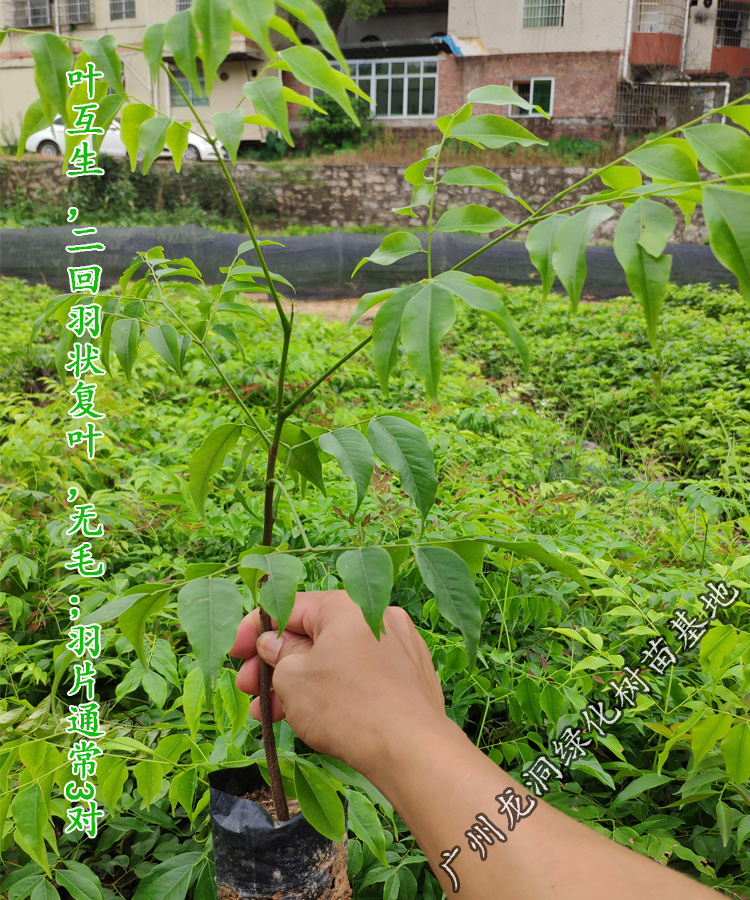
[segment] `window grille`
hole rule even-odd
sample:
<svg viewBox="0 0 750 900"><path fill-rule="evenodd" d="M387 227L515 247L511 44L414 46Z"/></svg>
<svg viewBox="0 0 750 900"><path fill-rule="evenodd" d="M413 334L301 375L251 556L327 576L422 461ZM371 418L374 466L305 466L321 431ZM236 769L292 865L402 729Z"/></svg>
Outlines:
<svg viewBox="0 0 750 900"><path fill-rule="evenodd" d="M716 30L715 42L717 47L741 47L750 50L750 5L739 0L719 0L717 9Z"/></svg>
<svg viewBox="0 0 750 900"><path fill-rule="evenodd" d="M65 20L66 24L81 24L93 22L93 17L91 14L90 4L89 0L66 0L65 7Z"/></svg>
<svg viewBox="0 0 750 900"><path fill-rule="evenodd" d="M684 0L639 0L634 21L634 31L641 33L682 34L684 26L685 12L685 5Z"/></svg>
<svg viewBox="0 0 750 900"><path fill-rule="evenodd" d="M642 83L630 84L623 82L618 85L614 124L632 130L655 131L676 128L685 123L706 114L711 109L722 106L724 102L724 88L720 86L703 85L699 83L687 83L683 85L671 85L655 83ZM721 122L723 117L717 115L706 121Z"/></svg>
<svg viewBox="0 0 750 900"><path fill-rule="evenodd" d="M554 79L548 78L535 78L521 81L512 80L511 85L512 89L524 100L531 102L533 106L539 106L551 116L552 112L554 85ZM510 106L510 117L534 116L540 117L541 113L516 106Z"/></svg>
<svg viewBox="0 0 750 900"><path fill-rule="evenodd" d="M13 0L12 5L12 11L13 27L20 28L47 26L51 25L50 12L50 8L48 0Z"/></svg>
<svg viewBox="0 0 750 900"><path fill-rule="evenodd" d="M191 7L191 0L176 0L176 12L184 11Z"/></svg>
<svg viewBox="0 0 750 900"><path fill-rule="evenodd" d="M110 0L110 19L113 21L117 20L132 19L136 18L135 4L135 0Z"/></svg>
<svg viewBox="0 0 750 900"><path fill-rule="evenodd" d="M205 85L202 67L198 63L198 79L200 87L203 93L202 97L196 93L187 77L175 67L170 66L170 70L191 103L195 106L209 106L209 99L205 94ZM171 103L173 107L187 107L188 105L186 101L174 83L170 78L171 96Z"/></svg>
<svg viewBox="0 0 750 900"><path fill-rule="evenodd" d="M376 117L399 118L413 118L435 116L437 108L437 61L436 57L420 58L411 57L385 60L347 60L352 78L373 100L373 112ZM320 92L313 91L312 96L318 96ZM334 68L341 69L337 63Z"/></svg>
<svg viewBox="0 0 750 900"><path fill-rule="evenodd" d="M564 10L565 0L524 0L523 17L523 28L546 27L561 27L564 23Z"/></svg>

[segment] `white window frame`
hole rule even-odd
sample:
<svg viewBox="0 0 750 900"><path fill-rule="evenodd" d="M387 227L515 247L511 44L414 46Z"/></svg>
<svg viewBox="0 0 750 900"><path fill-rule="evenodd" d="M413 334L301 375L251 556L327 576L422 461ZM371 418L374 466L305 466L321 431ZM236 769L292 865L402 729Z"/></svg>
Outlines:
<svg viewBox="0 0 750 900"><path fill-rule="evenodd" d="M44 3L39 0L33 5L33 0L13 0L12 9L13 27L20 28L48 27L52 24L50 14L50 7L48 2ZM46 14L43 22L39 17L39 13L43 11Z"/></svg>
<svg viewBox="0 0 750 900"><path fill-rule="evenodd" d="M109 5L110 21L127 21L136 19L137 15L136 4L136 0L109 0ZM132 3L133 15L126 15L130 3Z"/></svg>
<svg viewBox="0 0 750 900"><path fill-rule="evenodd" d="M86 24L93 21L93 14L92 6L93 0L66 0L65 5L65 20L66 24Z"/></svg>
<svg viewBox="0 0 750 900"><path fill-rule="evenodd" d="M522 28L560 28L564 26L565 14L565 0L524 0L522 14ZM539 20L550 17L559 12L559 21L553 24L541 24L541 22L532 20Z"/></svg>
<svg viewBox="0 0 750 900"><path fill-rule="evenodd" d="M408 57L369 59L347 59L352 77L373 100L371 107L374 117L380 119L434 119L437 115L439 98L438 69L438 56L425 56L423 57ZM427 78L434 78L435 82L434 112L424 113L408 113L408 92L407 79L419 77L420 88L419 99L419 108L422 110L424 81ZM394 113L391 108L391 91L389 85L388 98L388 113L378 115L376 111L377 107L377 82L386 80L389 84L396 77L404 80L402 112ZM420 62L420 73L416 76L407 72L407 64ZM376 75L376 66L380 64L389 64L388 75ZM358 64L371 65L370 75L358 75ZM392 73L392 66L394 64L404 64L404 73ZM424 62L435 63L435 72L424 72ZM311 98L321 93L311 89ZM335 68L340 69L339 63L331 63Z"/></svg>
<svg viewBox="0 0 750 900"><path fill-rule="evenodd" d="M553 115L555 94L555 77L535 77L533 78L522 78L512 79L510 84L511 90L516 90L516 86L520 83L529 83L530 87L530 102L533 103L534 89L535 83L539 81L551 82L550 101L550 108L548 112L550 119ZM523 110L520 112L513 111L520 108L513 105L509 105L509 117L514 118L521 118L530 117L545 118L541 113L531 110Z"/></svg>

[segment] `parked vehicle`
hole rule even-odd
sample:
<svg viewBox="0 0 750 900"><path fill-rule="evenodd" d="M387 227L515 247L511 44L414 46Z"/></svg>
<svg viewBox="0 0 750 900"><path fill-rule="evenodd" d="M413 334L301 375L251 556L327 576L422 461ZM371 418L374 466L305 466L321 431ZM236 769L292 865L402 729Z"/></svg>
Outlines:
<svg viewBox="0 0 750 900"><path fill-rule="evenodd" d="M61 116L57 116L49 127L32 134L26 142L25 149L29 152L34 152L46 157L61 156L65 145L65 126ZM110 156L123 158L128 155L120 133L120 122L116 119L112 123L103 137L99 152ZM218 158L211 144L200 135L190 133L188 145L183 156L183 160L190 161L214 160ZM172 158L172 152L165 146L158 158ZM220 142L216 142L224 157L228 158L229 154ZM139 151L138 159L142 158L142 151Z"/></svg>

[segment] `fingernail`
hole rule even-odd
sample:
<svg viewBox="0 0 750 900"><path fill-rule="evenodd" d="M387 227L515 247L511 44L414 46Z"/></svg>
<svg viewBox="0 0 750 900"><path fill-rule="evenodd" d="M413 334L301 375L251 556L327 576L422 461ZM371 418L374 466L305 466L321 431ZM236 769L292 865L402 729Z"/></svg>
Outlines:
<svg viewBox="0 0 750 900"><path fill-rule="evenodd" d="M264 661L272 665L276 664L283 644L283 640L274 635L273 632L265 632L259 636L256 645L258 653Z"/></svg>

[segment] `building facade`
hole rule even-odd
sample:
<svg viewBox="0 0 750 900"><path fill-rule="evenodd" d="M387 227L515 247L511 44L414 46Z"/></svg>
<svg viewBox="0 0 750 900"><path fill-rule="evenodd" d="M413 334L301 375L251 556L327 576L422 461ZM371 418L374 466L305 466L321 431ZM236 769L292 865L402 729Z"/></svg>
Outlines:
<svg viewBox="0 0 750 900"><path fill-rule="evenodd" d="M566 135L602 139L623 131L654 130L675 126L750 91L750 0L424 0L386 0L387 12L369 21L343 20L338 36L359 82L374 98L376 115L393 127L424 127L432 116L450 113L464 102L468 91L485 84L507 84L551 114L549 123L539 116L533 120L534 132L546 137ZM504 113L512 116L522 111L510 108Z"/></svg>
<svg viewBox="0 0 750 900"><path fill-rule="evenodd" d="M4 20L3 26L54 32L75 39L71 45L76 54L80 48L80 41L99 38L105 34L113 34L119 43L140 46L146 29L150 24L165 21L176 12L189 8L191 0L2 0ZM10 143L19 137L24 112L38 95L34 80L33 60L23 43L23 35L10 33L0 45L0 144ZM181 74L178 80L205 122L216 112L228 112L235 108L244 83L254 78L264 65L263 54L240 34L234 33L230 53L221 67L210 98L198 96ZM141 52L121 49L119 53L123 63L123 79L127 91L138 101L152 104L160 111L180 121L192 121L192 116L183 98L163 71L153 81ZM256 125L246 125L243 137L247 140L263 140L266 134ZM166 51L163 59L170 65L174 62ZM246 102L249 115L253 108Z"/></svg>

